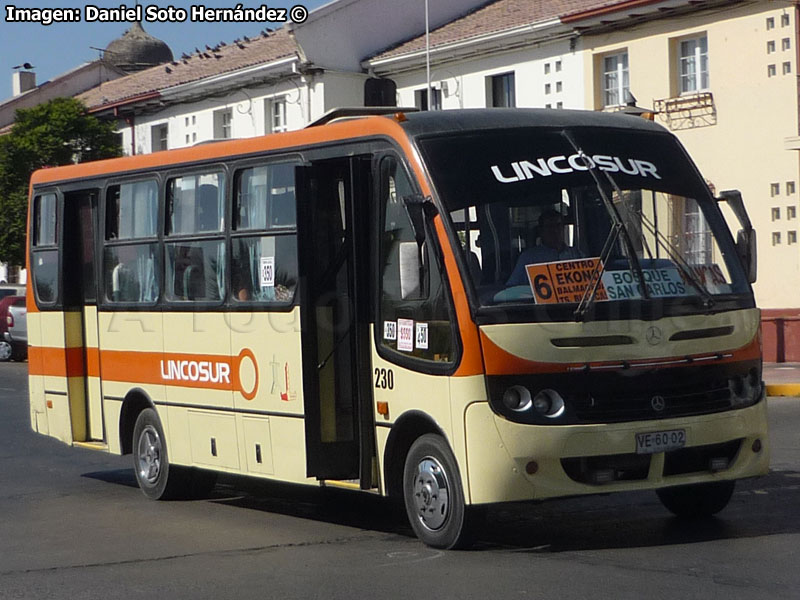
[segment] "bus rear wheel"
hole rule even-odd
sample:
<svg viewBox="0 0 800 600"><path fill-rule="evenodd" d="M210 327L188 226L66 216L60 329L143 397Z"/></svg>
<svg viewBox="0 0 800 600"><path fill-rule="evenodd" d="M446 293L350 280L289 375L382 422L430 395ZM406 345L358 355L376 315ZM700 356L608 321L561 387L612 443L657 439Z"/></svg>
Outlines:
<svg viewBox="0 0 800 600"><path fill-rule="evenodd" d="M155 410L151 408L146 408L139 414L134 427L133 436L133 459L136 478L141 490L148 498L156 500L164 500L177 498L183 496L187 492L189 482L189 469L169 465L165 438L162 426Z"/></svg>
<svg viewBox="0 0 800 600"><path fill-rule="evenodd" d="M735 481L722 481L716 482L690 485L659 489L656 492L663 505L670 511L677 516L685 518L696 518L712 516L725 508L731 499L735 486Z"/></svg>
<svg viewBox="0 0 800 600"><path fill-rule="evenodd" d="M429 546L446 549L461 548L469 545L470 539L463 489L456 461L447 443L441 436L434 434L426 434L417 439L412 445L406 458L404 472L403 489L406 512L411 525L418 538Z"/></svg>

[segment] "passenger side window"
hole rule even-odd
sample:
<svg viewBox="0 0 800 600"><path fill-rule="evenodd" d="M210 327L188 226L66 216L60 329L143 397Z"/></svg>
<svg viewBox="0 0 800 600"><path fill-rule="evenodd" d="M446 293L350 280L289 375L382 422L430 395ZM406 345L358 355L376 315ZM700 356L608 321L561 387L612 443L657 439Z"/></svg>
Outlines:
<svg viewBox="0 0 800 600"><path fill-rule="evenodd" d="M290 304L293 300L298 278L296 223L295 183L294 170L298 162L286 162L248 168L237 172L234 185L234 229L232 243L232 293L234 302Z"/></svg>
<svg viewBox="0 0 800 600"><path fill-rule="evenodd" d="M33 282L37 297L40 303L47 304L55 303L58 296L58 253L57 222L58 218L57 205L57 196L53 193L35 196L33 206L33 245L32 260Z"/></svg>
<svg viewBox="0 0 800 600"><path fill-rule="evenodd" d="M422 213L421 206L413 207L413 189L406 173L395 157L387 157L380 162L380 199L382 210L380 237L380 275L381 291L379 305L379 334L383 348L416 358L445 363L454 361L453 333L449 296L440 270L436 244L433 240L432 230Z"/></svg>
<svg viewBox="0 0 800 600"><path fill-rule="evenodd" d="M157 224L158 220L158 185L156 181L150 180L110 186L106 194L105 219L105 244L103 260L103 270L106 301L114 303L154 304L159 296Z"/></svg>
<svg viewBox="0 0 800 600"><path fill-rule="evenodd" d="M226 264L226 256L224 234L225 180L223 172L206 172L172 178L167 181L167 237L165 245L165 296L169 301L220 302L224 299Z"/></svg>

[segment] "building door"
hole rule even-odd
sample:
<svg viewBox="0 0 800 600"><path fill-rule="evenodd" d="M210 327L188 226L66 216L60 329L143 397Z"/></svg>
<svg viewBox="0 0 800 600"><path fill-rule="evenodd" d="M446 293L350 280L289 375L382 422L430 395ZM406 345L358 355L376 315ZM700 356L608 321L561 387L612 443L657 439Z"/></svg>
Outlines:
<svg viewBox="0 0 800 600"><path fill-rule="evenodd" d="M368 278L370 250L370 162L368 158L346 158L314 162L297 170L298 208L298 247L301 278L301 313L303 356L303 382L308 475L320 479L357 480L362 488L372 487L373 426L370 379Z"/></svg>

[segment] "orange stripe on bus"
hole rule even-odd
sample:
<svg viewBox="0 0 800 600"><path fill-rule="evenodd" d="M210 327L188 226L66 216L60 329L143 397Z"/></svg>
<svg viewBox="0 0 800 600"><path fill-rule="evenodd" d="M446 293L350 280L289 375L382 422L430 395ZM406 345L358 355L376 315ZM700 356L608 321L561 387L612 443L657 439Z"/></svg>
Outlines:
<svg viewBox="0 0 800 600"><path fill-rule="evenodd" d="M446 271L449 281L462 343L463 351L461 361L455 373L456 376L467 376L478 375L484 373L484 367L480 340L477 327L471 317L465 289L455 258L440 215L436 215L434 223L443 253Z"/></svg>
<svg viewBox="0 0 800 600"><path fill-rule="evenodd" d="M759 336L754 337L752 341L740 348L731 351L698 353L690 355L682 355L648 359L615 360L598 362L558 363L531 361L505 351L492 341L482 330L480 333L487 375L537 374L566 372L588 367L593 368L608 368L625 362L637 369L651 364L660 368L684 367L692 362L677 362L687 359L697 360L699 364L706 364L705 360L699 362L701 358L718 355L727 355L722 358L708 360L709 363L720 364L724 363L758 359L761 355L760 342ZM662 364L675 360L676 364Z"/></svg>
<svg viewBox="0 0 800 600"><path fill-rule="evenodd" d="M252 400L257 393L259 382L259 372L257 360L251 350L245 349L237 356L165 353L87 349L85 363L83 347L69 348L33 347L29 349L29 373L33 375L67 377L99 376L105 381L110 381L173 386L240 392L246 400ZM254 383L251 389L246 389L240 378L240 368L243 361L251 362L254 373Z"/></svg>

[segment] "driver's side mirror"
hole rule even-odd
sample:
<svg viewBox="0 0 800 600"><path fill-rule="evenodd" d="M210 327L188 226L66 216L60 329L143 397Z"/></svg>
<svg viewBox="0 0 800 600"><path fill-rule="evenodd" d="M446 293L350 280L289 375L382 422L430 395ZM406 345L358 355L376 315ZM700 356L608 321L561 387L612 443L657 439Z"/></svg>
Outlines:
<svg viewBox="0 0 800 600"><path fill-rule="evenodd" d="M757 280L757 252L756 235L744 205L740 190L727 190L721 192L717 202L726 201L742 227L738 232L736 238L736 250L745 271L746 277L751 284Z"/></svg>

